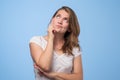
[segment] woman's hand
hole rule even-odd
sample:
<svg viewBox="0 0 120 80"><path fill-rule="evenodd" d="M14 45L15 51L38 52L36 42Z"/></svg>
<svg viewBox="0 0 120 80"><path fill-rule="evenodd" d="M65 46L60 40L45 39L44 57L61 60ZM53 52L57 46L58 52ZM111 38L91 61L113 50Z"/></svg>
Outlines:
<svg viewBox="0 0 120 80"><path fill-rule="evenodd" d="M48 30L48 34L49 38L52 38L53 40L55 32L52 22L49 24Z"/></svg>
<svg viewBox="0 0 120 80"><path fill-rule="evenodd" d="M56 72L48 72L50 73L44 72L43 74L47 77L53 80L65 80L57 76L58 75L60 74Z"/></svg>
<svg viewBox="0 0 120 80"><path fill-rule="evenodd" d="M39 70L38 74L41 76L42 76L44 71L38 66L35 64L34 63L34 68L38 69Z"/></svg>
<svg viewBox="0 0 120 80"><path fill-rule="evenodd" d="M54 72L43 72L43 74L47 77L51 79L55 79L56 73Z"/></svg>

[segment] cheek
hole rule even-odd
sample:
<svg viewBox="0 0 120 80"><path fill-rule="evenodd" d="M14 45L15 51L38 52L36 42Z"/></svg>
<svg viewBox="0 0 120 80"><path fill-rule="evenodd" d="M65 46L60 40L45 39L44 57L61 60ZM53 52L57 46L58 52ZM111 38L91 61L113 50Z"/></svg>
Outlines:
<svg viewBox="0 0 120 80"><path fill-rule="evenodd" d="M64 24L64 28L68 29L69 25L70 24Z"/></svg>
<svg viewBox="0 0 120 80"><path fill-rule="evenodd" d="M54 17L51 21L51 23L53 26L55 22Z"/></svg>
<svg viewBox="0 0 120 80"><path fill-rule="evenodd" d="M51 24L52 22L52 24L54 27L56 23L57 23L55 19L53 18Z"/></svg>
<svg viewBox="0 0 120 80"><path fill-rule="evenodd" d="M64 26L64 31L68 31L69 27L68 25L66 26Z"/></svg>

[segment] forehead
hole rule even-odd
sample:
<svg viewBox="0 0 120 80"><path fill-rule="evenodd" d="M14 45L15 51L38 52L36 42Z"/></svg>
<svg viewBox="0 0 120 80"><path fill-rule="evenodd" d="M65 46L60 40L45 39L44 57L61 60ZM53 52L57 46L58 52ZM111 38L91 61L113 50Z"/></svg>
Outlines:
<svg viewBox="0 0 120 80"><path fill-rule="evenodd" d="M59 14L64 17L68 17L69 19L69 14L64 10L60 10L57 12L57 16Z"/></svg>

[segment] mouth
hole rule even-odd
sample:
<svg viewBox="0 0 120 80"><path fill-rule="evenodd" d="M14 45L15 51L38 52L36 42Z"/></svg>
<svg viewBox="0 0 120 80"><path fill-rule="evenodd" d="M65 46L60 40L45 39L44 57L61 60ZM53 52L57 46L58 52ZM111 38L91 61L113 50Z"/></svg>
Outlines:
<svg viewBox="0 0 120 80"><path fill-rule="evenodd" d="M57 28L62 28L62 26L60 25L56 25Z"/></svg>

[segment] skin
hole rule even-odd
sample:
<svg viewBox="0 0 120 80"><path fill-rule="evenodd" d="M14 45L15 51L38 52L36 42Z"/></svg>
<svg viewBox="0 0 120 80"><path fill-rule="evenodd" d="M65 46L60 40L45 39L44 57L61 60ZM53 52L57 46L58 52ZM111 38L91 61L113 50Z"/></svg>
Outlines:
<svg viewBox="0 0 120 80"><path fill-rule="evenodd" d="M74 63L73 66L73 70L71 74L61 73L56 72L52 72L50 71L51 67L52 60L53 54L53 50L54 50L60 55L64 54L63 53L63 51L61 49L64 43L64 39L63 37L66 31L69 31L69 15L65 10L62 10L58 11L58 12L54 18L52 18L51 22L48 28L48 34L45 36L44 37L47 42L47 45L44 51L41 47L34 43L30 43L30 47L31 55L35 63L34 67L36 68L41 72L38 74L43 75L49 78L57 80L83 80L83 77L81 56L75 57L73 63ZM45 63L47 64L44 64Z"/></svg>

